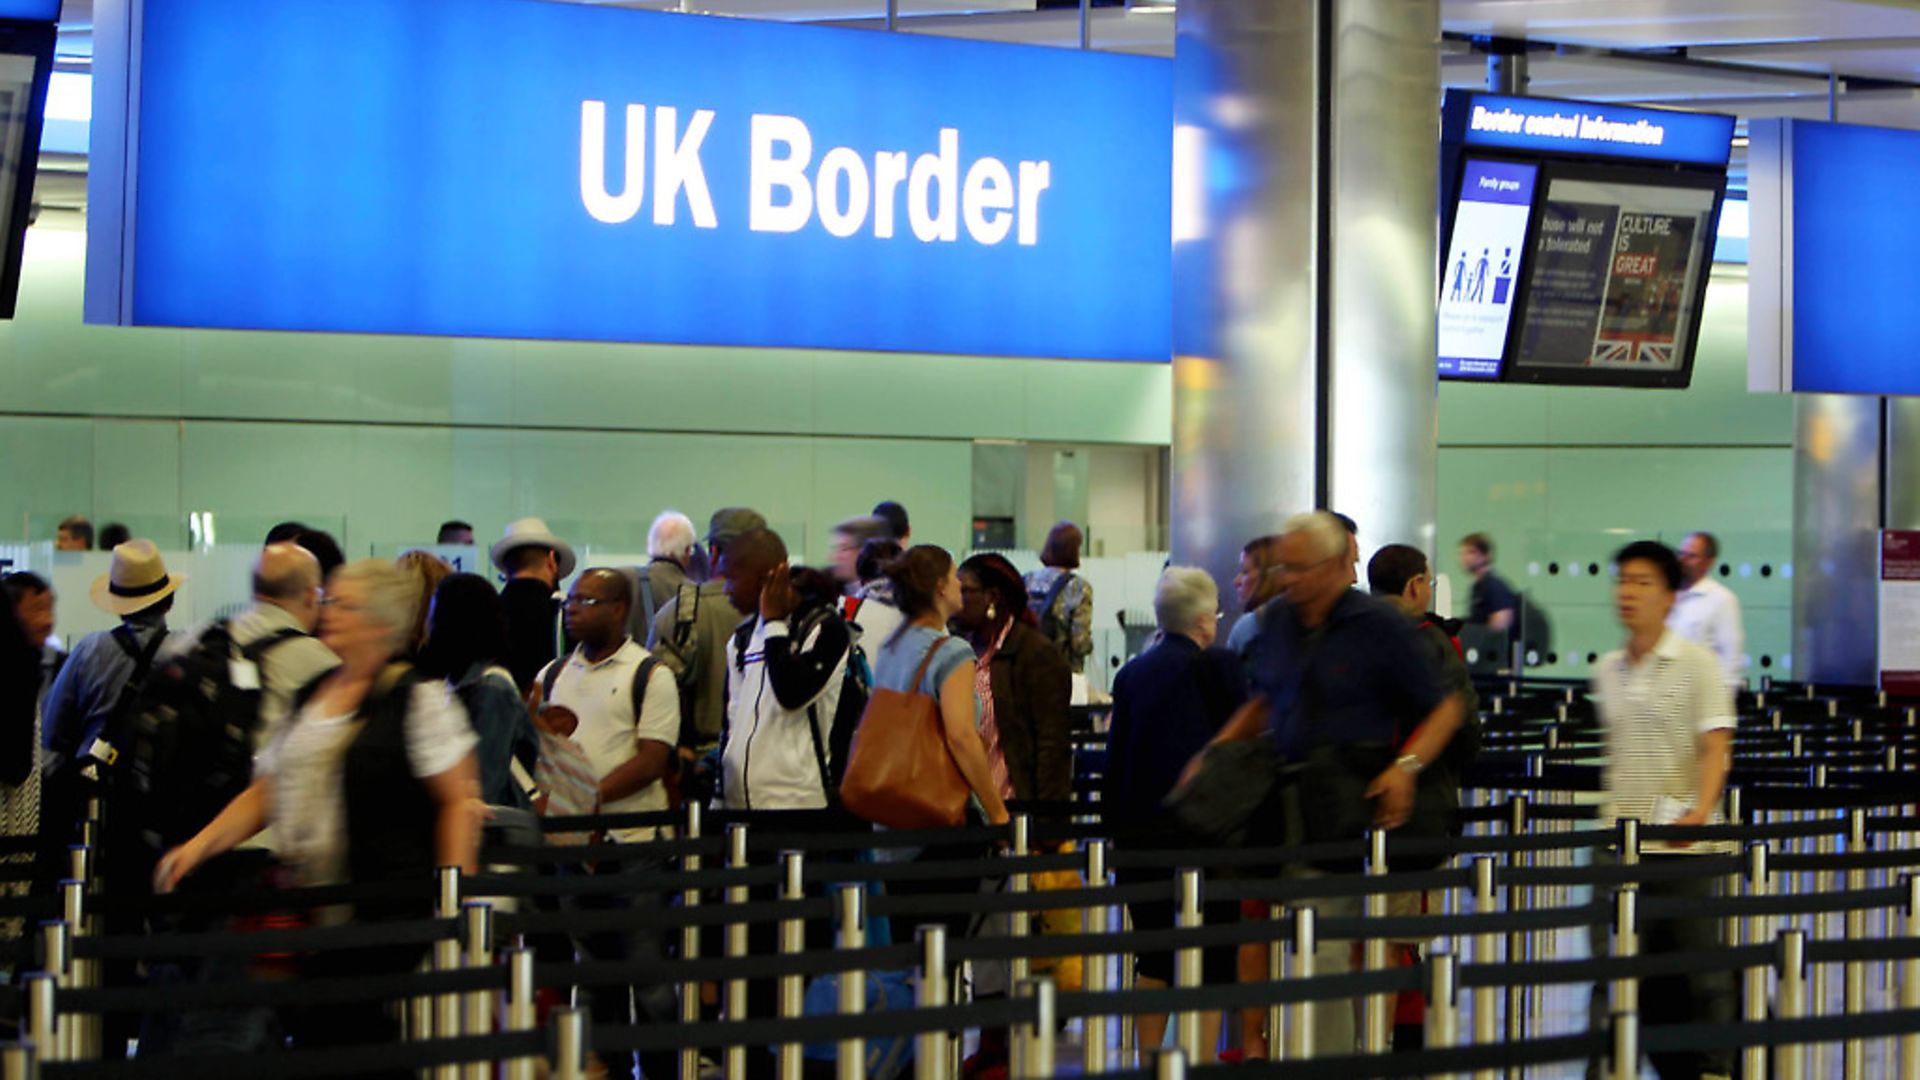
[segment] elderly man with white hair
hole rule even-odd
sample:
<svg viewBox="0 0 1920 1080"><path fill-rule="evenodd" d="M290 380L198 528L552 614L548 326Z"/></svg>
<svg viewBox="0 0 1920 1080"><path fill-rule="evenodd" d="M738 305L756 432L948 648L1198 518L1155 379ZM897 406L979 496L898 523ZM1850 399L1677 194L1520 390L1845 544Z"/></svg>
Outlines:
<svg viewBox="0 0 1920 1080"><path fill-rule="evenodd" d="M1239 710L1215 741L1269 737L1287 767L1290 783L1283 791L1288 839L1312 843L1359 840L1369 828L1437 827L1443 833L1452 823L1415 819L1417 775L1437 758L1461 723L1463 706L1416 637L1410 621L1388 603L1351 588L1350 534L1332 514L1317 512L1294 516L1284 526L1275 570L1280 589L1245 657L1255 697ZM1316 1055L1347 1055L1357 1049L1354 1015L1348 1009L1324 1006L1314 1010L1314 1046ZM1315 954L1316 975L1350 970L1349 942L1328 942ZM1310 902L1322 918L1358 916L1360 899L1345 897ZM1346 860L1299 868L1301 875L1358 870L1358 861Z"/></svg>
<svg viewBox="0 0 1920 1080"><path fill-rule="evenodd" d="M646 592L635 597L632 633L636 641L643 642L648 638L654 615L679 593L680 587L691 581L690 569L698 544L694 524L688 516L670 508L658 515L651 524L648 535L649 562L640 575L639 584Z"/></svg>
<svg viewBox="0 0 1920 1080"><path fill-rule="evenodd" d="M1246 699L1246 684L1237 653L1215 645L1220 615L1217 585L1204 570L1176 565L1163 572L1155 591L1154 608L1161 635L1157 643L1127 664L1115 678L1108 755L1101 801L1108 823L1124 831L1150 829L1163 821L1162 802L1179 780L1182 767L1208 743ZM1140 954L1135 971L1142 988L1165 987L1173 978L1173 954L1166 951ZM1175 921L1170 892L1167 899L1128 905L1136 930L1171 929ZM1235 979L1235 949L1225 945L1204 952L1205 981L1210 985L1230 984ZM1157 1046L1164 1036L1168 1018L1164 1014L1139 1017L1142 1046ZM1221 1019L1216 1011L1204 1015L1203 1060L1211 1061ZM1233 921L1239 913L1236 903L1209 903L1205 916L1210 926ZM1169 882L1168 870L1120 870L1122 883Z"/></svg>

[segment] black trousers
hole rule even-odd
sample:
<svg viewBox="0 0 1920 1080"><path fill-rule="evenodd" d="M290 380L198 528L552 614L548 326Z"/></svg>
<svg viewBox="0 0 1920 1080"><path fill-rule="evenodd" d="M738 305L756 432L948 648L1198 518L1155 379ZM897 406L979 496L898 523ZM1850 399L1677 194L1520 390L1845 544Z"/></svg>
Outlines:
<svg viewBox="0 0 1920 1080"><path fill-rule="evenodd" d="M589 1009L595 1025L625 1025L672 1024L677 1020L674 987L662 984L594 987L589 996ZM581 953L589 960L627 962L667 957L665 932L659 922L638 918L625 929L584 934L576 942ZM645 1080L672 1080L677 1074L677 1054L670 1051L642 1052L629 1061L606 1060L610 1077L632 1077L636 1065ZM661 893L603 894L580 895L571 902L581 911L630 910L636 912L663 909L668 898ZM602 862L593 867L596 875L657 872L665 869L665 861L656 859L632 859L619 862Z"/></svg>
<svg viewBox="0 0 1920 1080"><path fill-rule="evenodd" d="M1638 1012L1642 1018L1656 1018L1661 1023L1733 1023L1737 989L1732 971L1705 974L1660 976L1641 980ZM1654 919L1641 917L1640 955L1711 950L1722 946L1721 919L1688 917ZM1647 1057L1662 1080L1697 1080L1703 1073L1732 1074L1734 1053L1728 1049L1706 1053L1652 1054ZM1641 882L1641 895L1706 901L1715 897L1716 878L1705 877ZM1607 986L1595 985L1590 1005L1590 1027L1607 1031L1609 1018ZM1590 949L1595 956L1607 956L1609 935L1606 927L1589 928ZM1643 862L1688 859L1693 855L1643 855ZM1595 852L1595 865L1609 865L1618 860L1611 852ZM1597 1063L1590 1065L1589 1075L1597 1075Z"/></svg>
<svg viewBox="0 0 1920 1080"><path fill-rule="evenodd" d="M295 1049L398 1044L401 1033L397 1002L310 1005L286 1011L282 1024ZM415 970L424 956L419 950L395 947L347 950L314 954L303 959L300 970L303 977L376 977L402 974ZM397 1068L360 1074L384 1080L407 1080L415 1075L411 1069ZM263 1063L263 1073L271 1073L270 1058Z"/></svg>

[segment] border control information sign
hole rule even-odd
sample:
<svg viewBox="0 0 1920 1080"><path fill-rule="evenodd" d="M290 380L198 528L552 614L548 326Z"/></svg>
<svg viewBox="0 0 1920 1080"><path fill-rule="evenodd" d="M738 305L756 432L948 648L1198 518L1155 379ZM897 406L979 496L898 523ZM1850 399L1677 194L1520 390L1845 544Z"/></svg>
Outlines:
<svg viewBox="0 0 1920 1080"><path fill-rule="evenodd" d="M1164 361L1170 359L1171 64L1152 58L521 0L101 0L90 228L88 320L126 324L903 351Z"/></svg>
<svg viewBox="0 0 1920 1080"><path fill-rule="evenodd" d="M1879 602L1879 654L1880 688L1888 694L1907 696L1920 695L1920 531L1884 529L1881 533L1881 580Z"/></svg>

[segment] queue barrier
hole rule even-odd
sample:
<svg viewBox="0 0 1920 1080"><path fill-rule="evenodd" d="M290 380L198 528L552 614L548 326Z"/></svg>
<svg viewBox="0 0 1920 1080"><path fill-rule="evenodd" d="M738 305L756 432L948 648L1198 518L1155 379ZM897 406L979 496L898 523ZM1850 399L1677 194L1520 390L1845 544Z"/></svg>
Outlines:
<svg viewBox="0 0 1920 1080"><path fill-rule="evenodd" d="M1213 1075L1215 1068L1190 1065L1201 1010L1267 1008L1276 1052L1299 1059L1312 1051L1299 1032L1315 1004L1362 1001L1365 1055L1234 1066L1233 1076L1359 1076L1490 1071L1646 1050L1741 1048L1749 1067L1810 1076L1803 1046L1840 1041L1852 1076L1869 1040L1898 1039L1900 1077L1920 1077L1920 884L1893 872L1920 866L1918 794L1896 782L1919 735L1911 709L1863 720L1820 703L1773 710L1754 724L1757 737L1726 827L1585 829L1600 774L1554 727L1493 735L1517 747L1471 777L1462 837L1215 851L1154 848L1152 836L1117 836L1098 820L1098 803L1032 805L1009 827L911 833L819 832L782 828L785 817L719 812L548 819L552 831L665 826L670 834L642 845L488 848L489 866L532 868L581 858L668 860L678 869L571 879L516 872L262 894L128 898L89 893L90 856L75 853L76 878L55 897L0 897L0 912L49 919L27 948L48 973L0 991L0 1008L24 1011L47 1076L258 1075L259 1058L84 1061L101 1012L182 1012L226 1006L408 999L411 1037L404 1046L292 1051L272 1058L282 1076L336 1075L401 1065L442 1077L529 1076L537 1055L563 1080L578 1075L585 1050L678 1049L683 1072L703 1047L724 1046L726 1075L739 1075L748 1043L778 1047L781 1076L798 1076L801 1043L839 1042L842 1076L856 1076L862 1040L914 1036L922 1049L916 1076L949 1077L959 1029L1006 1025L1016 1032L1016 1076L1051 1075L1055 1021L1083 1021L1088 1072L1118 1076ZM100 961L366 947L371 943L424 948L434 956L428 970L376 979L109 988L95 986ZM252 932L101 937L102 913L228 914L374 899L417 899L436 916L402 923ZM533 987L594 987L636 982L724 985L722 1018L700 1022L697 998L683 993L680 1025L592 1028L579 1010L556 1010L549 1032L531 1031ZM1640 979L1708 970L1741 974L1745 1015L1740 1025L1643 1025L1635 1007ZM682 956L634 963L537 963L524 949L495 949L516 936L618 929L643 919L681 930ZM965 1002L948 968L1005 961L1017 970L1060 954L1099 958L1080 993L1026 979L1012 999ZM1542 1033L1535 997L1550 985L1608 985L1617 1017L1609 1032ZM1731 946L1709 952L1637 955L1637 920L1685 913L1726 921ZM943 928L925 926L913 944L867 944L867 916L1006 915L1008 936L947 939ZM1122 1019L1120 1050L1130 1049L1132 1015L1171 1011L1182 1048L1135 1072L1113 1072L1110 1020ZM680 907L636 911L494 911L493 899L557 899L625 889L678 896ZM1425 989L1430 1049L1383 1056L1379 1024L1388 995ZM1198 986L1201 948L1265 945L1269 979L1226 986ZM857 988L866 971L919 968L920 1005L867 1015ZM1006 855L932 863L851 862L847 855L944 843L1007 846ZM1008 891L899 896L866 891L877 883L971 877L1007 879ZM1113 932L1112 913L1122 904L1171 898L1182 911L1173 930ZM1705 904L1638 895L1641 884L1700 875L1727 880L1730 894ZM1166 990L1129 989L1126 956L1175 950L1181 976ZM1198 914L1203 870L1208 898L1266 904L1272 919L1206 926ZM1555 933L1607 928L1614 954L1585 960L1554 957ZM1312 944L1325 940L1362 943L1363 969L1343 974L1315 973ZM1741 853L1638 860L1643 844L1677 840L1746 844ZM838 1014L800 1016L805 979L841 976ZM781 983L780 1017L747 1017L739 986L762 979ZM1033 936L1030 918L1061 907L1085 910L1089 933ZM1444 941L1419 967L1386 967L1384 937ZM1448 901L1442 913L1386 917L1386 895L1434 890ZM1286 865L1351 859L1366 872L1303 878L1265 876ZM841 924L837 949L807 953L797 927L827 917ZM745 928L754 922L779 925L780 952L747 957ZM1032 874L1080 869L1085 888L1033 892ZM1313 901L1362 897L1364 917L1318 918ZM1468 858L1454 869L1388 873L1396 858ZM1172 871L1165 883L1107 885L1109 869ZM724 927L724 956L699 956L700 930ZM1619 845L1619 865L1581 865L1582 852ZM1879 968L1882 1002L1899 1008L1866 1009L1869 969ZM1079 852L1035 851L1064 840L1080 842ZM1816 1015L1837 996L1848 1015ZM18 1047L0 1050L0 1065L23 1059ZM779 852L779 866L750 860Z"/></svg>
<svg viewBox="0 0 1920 1080"><path fill-rule="evenodd" d="M1028 1015L1013 1001L984 1006L942 1006L935 1012L898 1013L872 1018L792 1018L774 1021L726 1020L707 1026L593 1031L586 1043L602 1051L695 1048L711 1040L790 1042L834 1038L857 1039L924 1034L928 1025L967 1026L1019 1022ZM1167 1008L1182 1012L1263 1004L1269 1007L1405 991L1422 985L1422 970L1393 969L1230 986L1058 996L1051 1007L1064 1017ZM1006 959L1067 952L1110 953L1272 941L1300 930L1284 922L1189 928L1130 935L1087 935L1074 939L973 939L951 943L955 959ZM1487 976L1479 964L1458 967L1456 977L1464 988L1647 977L1684 971L1742 969L1766 962L1773 950L1751 947L1696 956L1622 957L1545 967L1501 963ZM674 965L596 965L593 976L611 981L754 978L844 972L908 961L914 946L889 946L842 955L678 961L706 966L691 970ZM1328 919L1319 924L1321 937L1363 939L1370 934L1474 936L1606 923L1604 905L1590 905L1566 912L1538 911L1409 917L1396 920ZM1472 877L1497 878L1500 870L1482 855L1471 874L1459 871L1322 878L1296 882L1229 880L1218 884L1218 898L1291 899L1463 886ZM447 940L454 931L452 920L432 920L417 924L272 932L246 943L248 948L347 947L373 940L421 944ZM1123 902L1167 893L1163 887L1095 887L1061 894L974 894L949 898L914 897L906 907L960 903L1007 911ZM68 1012L134 1005L146 1009L253 1000L230 986L185 996L165 990L63 991L54 1000ZM500 989L497 974L483 970L396 977L383 987L312 987L324 995L350 999L352 994L445 995ZM1898 902L1901 890L1882 889L1829 897L1804 897L1742 905L1738 899L1723 900L1715 913L1732 917L1829 910ZM174 935L185 940L155 944L152 939L77 943L74 955L166 955L208 948L210 935ZM1660 879L1682 867L1641 864L1580 868L1591 884ZM377 1058L319 1050L286 1075L337 1074ZM458 1040L431 1040L401 1056L381 1055L380 1063L450 1064ZM816 915L830 905L816 900L773 901L750 916L783 919ZM145 1075L137 1062L94 1066L108 1072L70 1071L67 1063L49 1063L50 1075ZM1684 860L1698 869L1737 870L1741 860L1702 856ZM1812 953L1809 962L1859 962L1861 951ZM1893 957L1920 956L1920 939L1886 943ZM1401 1073L1420 1064L1401 1055L1385 1067ZM1328 1063L1319 1061L1312 1070L1285 1069L1272 1075L1317 1075ZM825 868L835 872L891 869L841 864ZM1592 1052L1592 1040L1557 1044L1561 1048ZM1024 856L1039 865L1058 866L1061 856ZM516 1052L532 1045L523 1041L497 1044ZM560 964L555 977L586 974ZM298 999L298 984L282 988L286 1000ZM1653 913L1659 905L1650 899L1643 913ZM1738 828L1723 827L1708 834L1718 836ZM468 1051L488 1044L465 1042ZM630 912L598 913L631 918ZM1455 1054L1454 1063L1475 1060ZM978 870L977 859L962 865ZM800 961L789 969L781 960Z"/></svg>

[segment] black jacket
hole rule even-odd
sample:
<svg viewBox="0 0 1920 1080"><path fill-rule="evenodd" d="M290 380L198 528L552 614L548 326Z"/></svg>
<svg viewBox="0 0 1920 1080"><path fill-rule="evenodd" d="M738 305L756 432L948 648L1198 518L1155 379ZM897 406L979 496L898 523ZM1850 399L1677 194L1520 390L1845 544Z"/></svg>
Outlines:
<svg viewBox="0 0 1920 1080"><path fill-rule="evenodd" d="M504 661L523 697L530 691L539 672L557 656L556 627L559 605L553 590L543 582L533 578L514 578L501 589L501 602L507 630L507 652Z"/></svg>
<svg viewBox="0 0 1920 1080"><path fill-rule="evenodd" d="M1064 655L1035 628L1017 621L993 659L991 674L995 721L1016 800L1064 801L1071 798L1073 770L1070 731L1071 670Z"/></svg>

